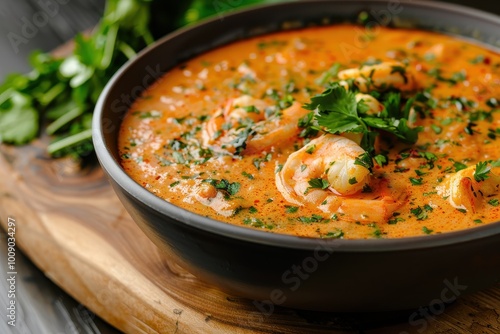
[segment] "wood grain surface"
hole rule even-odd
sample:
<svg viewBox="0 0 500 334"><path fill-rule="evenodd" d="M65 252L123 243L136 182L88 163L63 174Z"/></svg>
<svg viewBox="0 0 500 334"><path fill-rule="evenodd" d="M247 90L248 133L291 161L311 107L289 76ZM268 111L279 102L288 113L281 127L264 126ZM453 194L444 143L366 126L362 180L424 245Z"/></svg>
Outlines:
<svg viewBox="0 0 500 334"><path fill-rule="evenodd" d="M461 298L442 313L440 309L421 310L422 316L419 320L412 311L387 314L332 314L277 308L269 316L261 314L251 301L227 295L199 280L178 266L166 255L162 255L131 219L107 182L100 167L94 162L82 167L70 160L53 160L46 155L43 140L18 148L0 145L0 218L4 229L9 217L16 219L17 244L47 276L72 296L115 327L127 333L348 333L352 332L379 333L500 333L500 284L488 290Z"/></svg>

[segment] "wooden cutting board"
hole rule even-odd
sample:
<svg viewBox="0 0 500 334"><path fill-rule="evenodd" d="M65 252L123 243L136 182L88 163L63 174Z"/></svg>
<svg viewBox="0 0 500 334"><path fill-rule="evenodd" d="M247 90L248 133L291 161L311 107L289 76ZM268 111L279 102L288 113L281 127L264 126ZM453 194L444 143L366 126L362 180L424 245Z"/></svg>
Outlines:
<svg viewBox="0 0 500 334"><path fill-rule="evenodd" d="M131 219L107 182L99 166L95 163L82 168L68 160L53 160L46 155L44 142L38 141L28 146L17 148L0 145L0 220L5 229L9 217L16 219L17 244L48 277L89 309L122 331L129 333L346 333L354 331L369 333L420 333L425 326L426 333L500 333L500 284L488 290L464 297L446 308L443 314L429 314L419 322L410 322L413 312L405 312L381 315L337 314L310 312L279 308L270 316L262 316L250 301L225 294L199 280L178 266L168 256L162 255Z"/></svg>

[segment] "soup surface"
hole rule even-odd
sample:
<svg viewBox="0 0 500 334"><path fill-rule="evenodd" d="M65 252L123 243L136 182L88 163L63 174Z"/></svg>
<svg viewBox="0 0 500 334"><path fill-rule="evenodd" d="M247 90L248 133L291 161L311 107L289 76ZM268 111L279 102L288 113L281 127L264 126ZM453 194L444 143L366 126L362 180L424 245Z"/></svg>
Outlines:
<svg viewBox="0 0 500 334"><path fill-rule="evenodd" d="M205 216L229 223L273 232L320 238L391 238L435 234L468 228L500 220L500 111L500 55L479 46L452 37L424 31L382 28L371 31L359 26L338 25L275 33L237 42L203 54L173 69L145 91L134 103L123 121L119 138L122 168L137 182L156 195L176 205Z"/></svg>

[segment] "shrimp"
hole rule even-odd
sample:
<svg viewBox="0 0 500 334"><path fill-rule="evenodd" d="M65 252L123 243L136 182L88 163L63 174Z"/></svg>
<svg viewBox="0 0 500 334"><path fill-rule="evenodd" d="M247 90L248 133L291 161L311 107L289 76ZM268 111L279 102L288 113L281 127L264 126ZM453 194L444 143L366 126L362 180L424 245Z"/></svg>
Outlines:
<svg viewBox="0 0 500 334"><path fill-rule="evenodd" d="M287 144L290 139L297 135L299 131L298 124L299 119L305 116L309 111L302 108L300 103L295 102L289 107L279 112L275 112L266 118L265 110L276 107L267 105L265 101L257 99L247 95L232 99L207 122L203 125L202 134L203 146L211 146L215 148L221 148L232 153L236 152L235 146L239 145L244 148L238 153L245 154L254 154Z"/></svg>
<svg viewBox="0 0 500 334"><path fill-rule="evenodd" d="M248 122L248 121L255 122L261 121L265 118L264 113L264 109L268 106L265 102L247 95L243 95L243 96L229 100L222 109L218 110L209 121L205 123L202 132L202 138L204 146L207 146L214 143L221 134L224 124L229 124L232 128L239 123Z"/></svg>
<svg viewBox="0 0 500 334"><path fill-rule="evenodd" d="M355 96L356 102L358 102L363 101L363 102L368 108L367 114L372 115L378 115L385 109L384 105L379 102L376 98L368 94L357 93Z"/></svg>
<svg viewBox="0 0 500 334"><path fill-rule="evenodd" d="M475 171L475 166L471 166L450 176L443 181L443 184L437 187L438 194L444 197L448 197L449 203L455 208L470 211L468 212L476 213L482 204L484 204L484 198L495 195L500 194L500 176L492 172L489 173L489 177L483 181L478 182L474 179L473 175Z"/></svg>
<svg viewBox="0 0 500 334"><path fill-rule="evenodd" d="M290 139L297 135L299 133L298 120L305 116L309 111L302 108L301 103L295 102L288 108L283 110L281 115L256 124L256 133L247 141L247 145L244 151L245 154L253 154L268 150L272 147L278 147L289 143Z"/></svg>
<svg viewBox="0 0 500 334"><path fill-rule="evenodd" d="M219 214L225 217L229 217L235 213L238 208L238 204L232 201L228 201L224 194L216 189L215 187L207 183L202 183L194 188L194 197L197 201L206 206L211 208Z"/></svg>
<svg viewBox="0 0 500 334"><path fill-rule="evenodd" d="M385 223L394 211L403 204L405 192L390 188L386 179L379 179L373 180L368 169L355 163L357 157L366 152L353 141L345 137L327 134L313 140L301 149L291 154L281 170L276 175L275 181L278 190L288 202L301 206L308 204L315 205L324 212L345 214L345 220ZM375 193L368 194L361 191L367 186L378 189ZM311 187L311 181L315 179L320 179L321 183L318 187Z"/></svg>
<svg viewBox="0 0 500 334"><path fill-rule="evenodd" d="M366 93L374 89L377 90L384 90L393 87L403 91L413 91L416 87L416 83L413 75L406 70L406 67L403 63L391 61L373 65L364 65L358 69L348 69L338 72L338 78L343 81L350 79L354 79L354 83L362 93Z"/></svg>
<svg viewBox="0 0 500 334"><path fill-rule="evenodd" d="M440 62L447 62L459 57L460 57L462 51L458 42L446 42L445 43L441 43L433 45L428 51L427 49L426 56L432 56L436 60Z"/></svg>

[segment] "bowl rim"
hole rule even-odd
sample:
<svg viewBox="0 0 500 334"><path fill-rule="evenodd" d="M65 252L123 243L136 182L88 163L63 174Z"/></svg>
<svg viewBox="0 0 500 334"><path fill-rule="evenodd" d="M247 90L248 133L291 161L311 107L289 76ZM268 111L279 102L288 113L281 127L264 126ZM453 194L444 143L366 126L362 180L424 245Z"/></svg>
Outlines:
<svg viewBox="0 0 500 334"><path fill-rule="evenodd" d="M384 252L400 250L410 250L445 246L455 244L469 242L490 237L500 236L500 221L461 230L439 234L396 238L344 239L333 239L311 238L271 232L235 225L205 217L174 205L167 201L160 198L141 186L128 175L114 158L109 148L105 143L105 135L102 121L109 95L126 72L155 49L163 47L172 39L179 38L184 34L219 20L216 16L190 26L182 28L170 33L143 50L134 58L125 63L113 76L102 91L96 104L92 124L92 136L95 149L99 162L109 177L125 191L139 202L160 214L166 216L190 227L221 236L241 241L271 246L305 250L313 250L319 247L324 247L341 252ZM491 22L500 26L500 16L461 5L440 2L415 0L416 1L399 1L406 6L428 10L438 10L455 13ZM263 10L276 10L281 7L293 5L302 6L313 3L329 3L388 4L392 0L365 0L357 1L335 0L308 0L259 5L229 13L224 17L253 14Z"/></svg>

